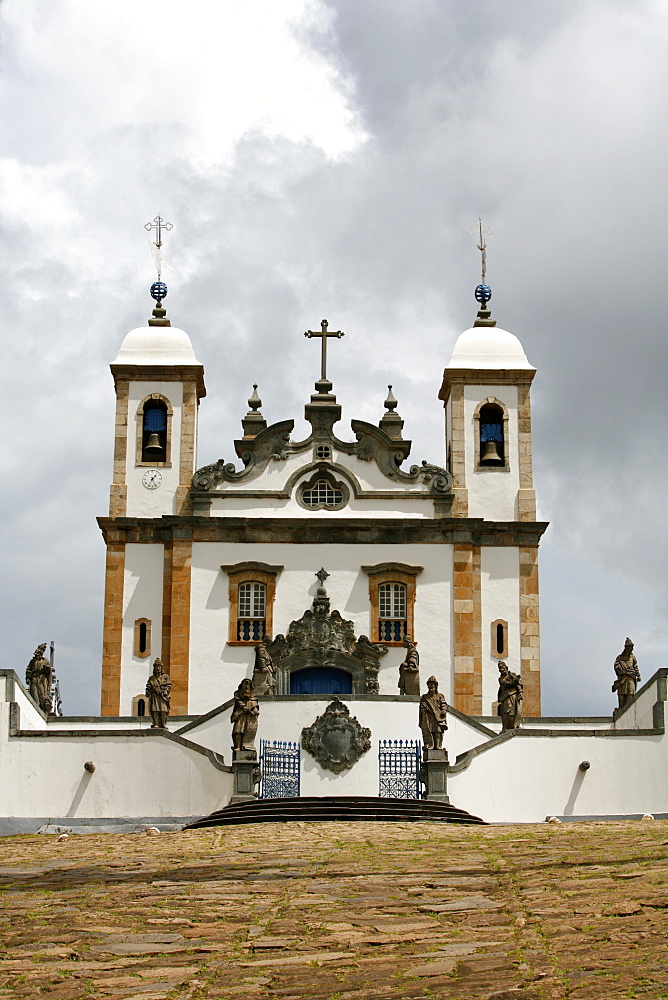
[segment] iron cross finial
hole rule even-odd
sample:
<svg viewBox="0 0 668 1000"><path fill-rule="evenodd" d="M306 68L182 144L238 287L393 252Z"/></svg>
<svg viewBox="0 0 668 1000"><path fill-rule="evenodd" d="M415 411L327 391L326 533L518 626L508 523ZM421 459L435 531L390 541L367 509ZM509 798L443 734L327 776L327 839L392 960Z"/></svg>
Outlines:
<svg viewBox="0 0 668 1000"><path fill-rule="evenodd" d="M319 581L321 586L324 587L325 580L331 575L322 567L315 575Z"/></svg>
<svg viewBox="0 0 668 1000"><path fill-rule="evenodd" d="M156 235L157 239L154 242L157 247L162 247L162 234L163 230L166 232L170 231L173 227L173 223L165 222L159 215L155 217L154 222L149 222L145 224L144 228L149 232L154 229L156 230Z"/></svg>
<svg viewBox="0 0 668 1000"><path fill-rule="evenodd" d="M494 230L483 225L482 217L478 217L478 225L468 231L473 235L479 237L479 242L477 246L481 253L481 262L482 284L485 285L486 281L486 256L487 246L485 240L485 235L492 235Z"/></svg>
<svg viewBox="0 0 668 1000"><path fill-rule="evenodd" d="M306 331L304 335L307 338L321 338L321 381L325 381L327 377L326 374L327 350L327 339L331 337L339 339L345 335L342 331L328 331L328 321L324 318L321 322L321 331Z"/></svg>
<svg viewBox="0 0 668 1000"><path fill-rule="evenodd" d="M162 252L162 237L163 231L168 232L173 228L173 224L165 222L160 216L156 216L154 221L146 223L144 227L148 232L155 230L156 239L151 241L151 249L153 253L159 284L161 281L161 275L162 267L165 263Z"/></svg>

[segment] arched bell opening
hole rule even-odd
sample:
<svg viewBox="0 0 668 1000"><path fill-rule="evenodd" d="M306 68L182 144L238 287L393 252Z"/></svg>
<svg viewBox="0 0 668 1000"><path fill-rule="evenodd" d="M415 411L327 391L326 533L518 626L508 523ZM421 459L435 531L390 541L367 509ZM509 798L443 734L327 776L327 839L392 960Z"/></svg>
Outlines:
<svg viewBox="0 0 668 1000"><path fill-rule="evenodd" d="M496 399L490 397L479 405L475 414L477 443L477 458L476 467L480 469L507 469L508 427L508 416L506 408Z"/></svg>
<svg viewBox="0 0 668 1000"><path fill-rule="evenodd" d="M352 694L353 688L353 679L351 674L341 669L330 667L309 667L290 673L290 695L310 694L341 695Z"/></svg>
<svg viewBox="0 0 668 1000"><path fill-rule="evenodd" d="M142 462L165 461L167 438L167 406L160 400L150 400L144 405L142 439Z"/></svg>

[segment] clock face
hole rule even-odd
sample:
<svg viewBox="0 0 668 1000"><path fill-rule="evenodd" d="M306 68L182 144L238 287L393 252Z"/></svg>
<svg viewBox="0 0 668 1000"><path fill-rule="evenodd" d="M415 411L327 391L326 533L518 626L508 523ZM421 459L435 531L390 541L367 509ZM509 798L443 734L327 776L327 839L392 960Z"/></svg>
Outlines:
<svg viewBox="0 0 668 1000"><path fill-rule="evenodd" d="M156 469L149 469L142 475L142 483L144 487L150 490L159 488L162 481L162 475L160 471Z"/></svg>

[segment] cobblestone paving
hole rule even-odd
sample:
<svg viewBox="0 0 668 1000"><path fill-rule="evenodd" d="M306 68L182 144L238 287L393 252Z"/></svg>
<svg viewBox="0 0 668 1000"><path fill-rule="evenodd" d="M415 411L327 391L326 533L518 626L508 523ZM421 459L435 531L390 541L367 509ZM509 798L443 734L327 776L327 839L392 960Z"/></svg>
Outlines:
<svg viewBox="0 0 668 1000"><path fill-rule="evenodd" d="M668 821L473 828L425 824L272 824L153 835L70 836L68 840L37 836L0 839L1 910L0 997L79 998L116 998L120 1000L298 998L325 998L329 1000L517 998L668 998Z"/></svg>

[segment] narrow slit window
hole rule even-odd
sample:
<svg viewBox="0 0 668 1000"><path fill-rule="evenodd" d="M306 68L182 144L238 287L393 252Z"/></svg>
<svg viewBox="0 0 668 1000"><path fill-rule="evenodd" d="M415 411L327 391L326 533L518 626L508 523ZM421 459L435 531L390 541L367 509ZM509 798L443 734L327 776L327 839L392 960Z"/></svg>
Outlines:
<svg viewBox="0 0 668 1000"><path fill-rule="evenodd" d="M151 620L142 618L135 621L134 632L134 656L143 659L151 655Z"/></svg>
<svg viewBox="0 0 668 1000"><path fill-rule="evenodd" d="M497 619L491 623L490 650L492 656L497 659L505 659L508 655L508 622L501 619Z"/></svg>

